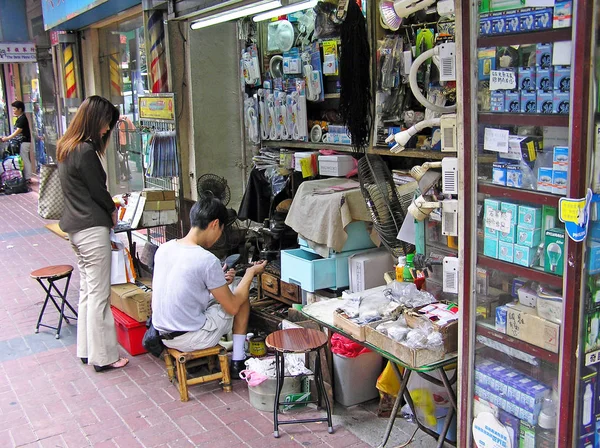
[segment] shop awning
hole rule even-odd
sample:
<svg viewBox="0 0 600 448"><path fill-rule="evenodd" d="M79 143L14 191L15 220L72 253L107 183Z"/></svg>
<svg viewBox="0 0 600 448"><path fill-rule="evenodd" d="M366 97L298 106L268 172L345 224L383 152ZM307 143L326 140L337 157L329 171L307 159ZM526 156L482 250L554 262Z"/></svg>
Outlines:
<svg viewBox="0 0 600 448"><path fill-rule="evenodd" d="M43 17L45 30L58 30L71 31L81 29L97 22L113 16L134 6L142 4L141 0L79 0L77 1L51 2L42 2Z"/></svg>

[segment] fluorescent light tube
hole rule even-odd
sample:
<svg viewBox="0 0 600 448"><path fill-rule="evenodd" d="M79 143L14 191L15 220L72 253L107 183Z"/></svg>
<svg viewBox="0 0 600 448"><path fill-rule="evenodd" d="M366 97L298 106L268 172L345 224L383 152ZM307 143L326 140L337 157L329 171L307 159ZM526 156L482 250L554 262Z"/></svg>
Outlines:
<svg viewBox="0 0 600 448"><path fill-rule="evenodd" d="M318 0L311 0L297 3L274 10L269 11L265 13L257 15L252 19L256 22L267 20L272 18L281 16L289 14L306 9L313 8L318 4Z"/></svg>
<svg viewBox="0 0 600 448"><path fill-rule="evenodd" d="M210 15L192 22L191 29L198 29L240 18L240 17L249 16L276 8L281 7L282 3L278 0L259 3L259 4L249 6L248 5L233 9L220 13Z"/></svg>

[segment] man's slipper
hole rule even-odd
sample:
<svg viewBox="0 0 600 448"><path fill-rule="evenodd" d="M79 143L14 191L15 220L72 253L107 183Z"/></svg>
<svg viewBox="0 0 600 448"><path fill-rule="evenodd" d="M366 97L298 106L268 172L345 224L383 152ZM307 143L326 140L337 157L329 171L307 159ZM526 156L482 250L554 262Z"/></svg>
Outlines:
<svg viewBox="0 0 600 448"><path fill-rule="evenodd" d="M126 358L120 358L119 360L114 363L108 365L102 366L98 366L94 365L94 368L96 372L101 372L109 370L122 368L126 366L128 364L129 360Z"/></svg>

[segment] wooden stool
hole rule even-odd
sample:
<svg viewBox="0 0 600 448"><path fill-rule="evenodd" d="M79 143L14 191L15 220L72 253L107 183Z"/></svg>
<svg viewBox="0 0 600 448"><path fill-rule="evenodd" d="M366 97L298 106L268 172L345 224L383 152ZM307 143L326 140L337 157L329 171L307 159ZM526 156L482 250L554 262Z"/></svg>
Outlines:
<svg viewBox="0 0 600 448"><path fill-rule="evenodd" d="M176 377L182 402L188 401L189 397L188 392L188 386L194 385L216 380L222 380L221 384L225 392L231 392L232 390L228 358L226 350L218 344L214 347L190 352L182 352L168 347L164 357L167 369L168 376L170 381L174 382ZM220 371L216 373L210 373L207 375L189 378L187 362L202 358L208 358L208 368L210 372L216 370L216 356L218 356L220 367ZM176 366L176 373L175 371L174 362Z"/></svg>
<svg viewBox="0 0 600 448"><path fill-rule="evenodd" d="M73 267L69 265L58 265L45 267L31 272L30 276L39 282L46 293L46 297L39 315L36 326L35 333L39 333L39 327L41 326L56 330L55 338L59 339L63 318L68 325L70 320L64 313L65 305L71 310L74 315L71 319L77 319L77 313L66 298ZM57 328L41 323L42 318L49 300L50 299L59 313L59 319ZM66 277L66 283L62 292L56 286L55 282ZM52 289L56 293L57 297L52 294ZM44 285L44 280L48 282L48 286ZM56 300L61 300L60 307Z"/></svg>
<svg viewBox="0 0 600 448"><path fill-rule="evenodd" d="M321 369L321 365L319 351L327 345L328 339L323 332L311 329L297 328L280 330L270 334L266 339L266 345L275 350L276 372L276 392L274 404L274 437L278 439L279 435L278 426L285 424L324 422L328 422L328 433L333 433L330 403L324 386ZM316 351L314 375L318 397L317 400L309 401L302 403L315 403L319 404L323 399L325 403L327 416L320 418L287 420L283 421L278 421L279 407L285 404L280 402L280 397L285 378L284 353L308 353Z"/></svg>

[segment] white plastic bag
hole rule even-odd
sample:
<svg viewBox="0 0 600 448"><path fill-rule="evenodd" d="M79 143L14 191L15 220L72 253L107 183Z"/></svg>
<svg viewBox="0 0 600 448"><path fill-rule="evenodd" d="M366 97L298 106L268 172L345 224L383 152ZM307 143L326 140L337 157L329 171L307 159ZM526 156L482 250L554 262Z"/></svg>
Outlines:
<svg viewBox="0 0 600 448"><path fill-rule="evenodd" d="M117 237L115 233L111 230L110 235L112 252L111 253L111 285L114 285L128 283L135 283L136 276L132 258L130 252L125 246Z"/></svg>

